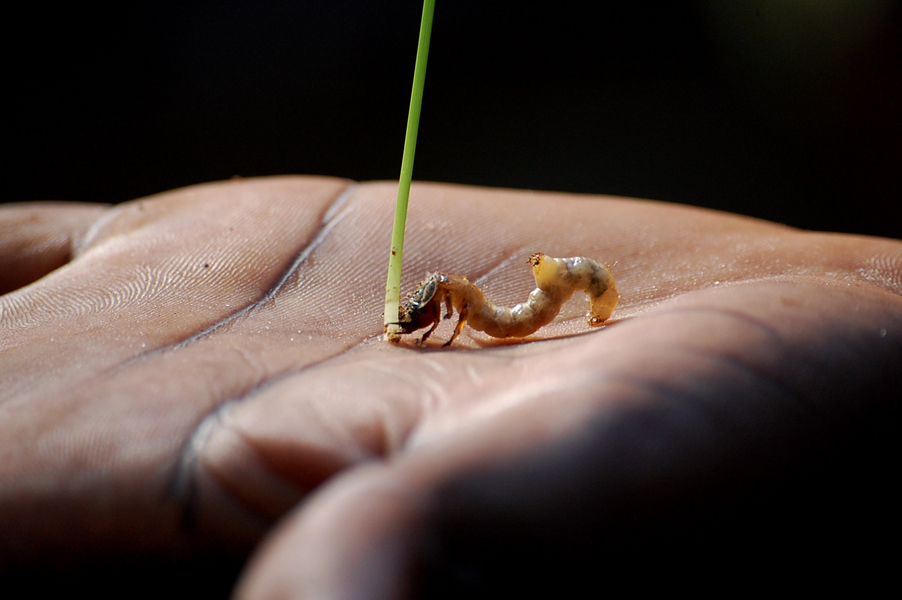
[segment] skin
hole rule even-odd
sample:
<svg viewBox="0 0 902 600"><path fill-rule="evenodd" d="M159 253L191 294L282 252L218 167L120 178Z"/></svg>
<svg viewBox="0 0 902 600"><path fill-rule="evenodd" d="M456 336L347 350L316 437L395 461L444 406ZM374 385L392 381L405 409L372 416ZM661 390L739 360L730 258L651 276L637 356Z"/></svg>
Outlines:
<svg viewBox="0 0 902 600"><path fill-rule="evenodd" d="M439 349L454 325L445 320L423 349L408 335L399 346L381 342L384 282L395 186L305 176L220 182L177 190L112 207L18 204L0 209L0 279L10 291L0 301L0 565L53 572L123 563L193 565L250 558L234 591L237 598L394 598L414 594L548 585L560 590L586 576L570 558L593 556L615 547L625 556L663 557L690 536L722 548L842 529L851 517L879 522L899 498L885 495L902 373L902 244L894 240L808 232L734 215L647 201L421 184L412 187L402 290L411 290L428 270L464 274L500 305L521 303L534 285L524 262L532 252L594 258L612 267L622 299L609 324L589 330L582 293L565 305L558 319L525 340L495 340L467 328L451 349ZM850 488L871 504L845 504Z"/></svg>

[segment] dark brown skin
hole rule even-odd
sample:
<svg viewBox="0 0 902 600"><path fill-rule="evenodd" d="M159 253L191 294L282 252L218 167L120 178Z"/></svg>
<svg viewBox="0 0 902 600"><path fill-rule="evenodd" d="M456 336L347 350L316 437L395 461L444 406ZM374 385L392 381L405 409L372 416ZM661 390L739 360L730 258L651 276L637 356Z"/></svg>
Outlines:
<svg viewBox="0 0 902 600"><path fill-rule="evenodd" d="M738 216L656 202L421 184L412 187L402 289L412 289L426 271L465 273L499 304L515 304L534 286L522 258L538 247L553 256L591 256L612 266L622 299L609 324L589 332L582 298L567 303L557 320L524 341L497 341L468 329L450 350L437 348L454 325L444 320L435 340L417 348L412 336L397 346L383 343L381 314L395 183L358 184L327 178L285 177L215 183L169 192L111 208L29 205L0 208L0 281L31 285L0 297L0 562L47 571L120 559L194 561L209 556L254 554L235 593L240 598L396 598L411 590L467 588L467 572L490 588L494 578L537 573L532 562L503 562L525 547L540 549L551 579L574 553L585 556L612 540L648 539L643 522L705 528L712 513L727 523L748 497L779 512L803 497L785 491L800 477L843 474L836 461L868 445L869 459L883 465L879 444L895 435L902 370L902 243L894 240L806 232ZM55 259L30 251L51 241Z"/></svg>

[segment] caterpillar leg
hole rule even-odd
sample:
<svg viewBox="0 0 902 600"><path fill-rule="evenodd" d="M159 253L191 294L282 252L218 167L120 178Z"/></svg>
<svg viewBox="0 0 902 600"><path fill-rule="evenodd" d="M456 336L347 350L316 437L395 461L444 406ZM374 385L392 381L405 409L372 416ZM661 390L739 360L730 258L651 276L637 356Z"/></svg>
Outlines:
<svg viewBox="0 0 902 600"><path fill-rule="evenodd" d="M439 324L441 322L440 319L436 319L433 323L432 327L419 339L418 345L423 346L426 341L431 334L432 334Z"/></svg>
<svg viewBox="0 0 902 600"><path fill-rule="evenodd" d="M443 318L446 319L450 319L453 314L453 309L450 290L445 289L444 292L444 301L446 309L446 313Z"/></svg>
<svg viewBox="0 0 902 600"><path fill-rule="evenodd" d="M430 335L435 331L442 319L450 319L453 314L453 309L451 299L451 293L447 289L443 293L443 300L446 307L446 314L441 318L441 301L438 302L437 307L437 313L432 326L422 337L419 341L419 345L423 345Z"/></svg>
<svg viewBox="0 0 902 600"><path fill-rule="evenodd" d="M468 313L468 305L464 304L460 310L460 314L458 322L451 337L442 347L447 347L451 345L455 339L459 336L462 331L467 319Z"/></svg>

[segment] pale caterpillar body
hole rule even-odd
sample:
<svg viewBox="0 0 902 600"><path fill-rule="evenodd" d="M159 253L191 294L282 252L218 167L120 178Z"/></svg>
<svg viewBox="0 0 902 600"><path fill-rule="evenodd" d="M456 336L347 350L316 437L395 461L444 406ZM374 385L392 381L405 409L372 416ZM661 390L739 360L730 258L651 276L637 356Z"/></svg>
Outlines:
<svg viewBox="0 0 902 600"><path fill-rule="evenodd" d="M419 342L424 342L436 328L441 319L441 304L445 304L447 312L444 318L450 318L455 309L459 314L459 319L452 336L443 346L449 346L458 336L466 324L493 337L526 337L552 321L566 301L577 291L585 291L591 306L586 316L589 326L599 326L610 317L619 300L616 284L609 268L591 259L583 257L553 258L537 252L529 257L537 287L525 302L511 307L499 307L486 298L482 291L465 277L440 273L429 274L407 298L401 308L399 324L401 333L409 333L432 325Z"/></svg>

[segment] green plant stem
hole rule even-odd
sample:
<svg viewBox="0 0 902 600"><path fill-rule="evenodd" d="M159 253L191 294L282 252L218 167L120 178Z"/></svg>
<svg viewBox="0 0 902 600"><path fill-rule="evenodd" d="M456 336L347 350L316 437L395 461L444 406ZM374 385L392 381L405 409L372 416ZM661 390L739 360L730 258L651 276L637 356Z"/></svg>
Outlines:
<svg viewBox="0 0 902 600"><path fill-rule="evenodd" d="M415 149L422 103L426 69L433 17L435 0L424 0L406 134L394 221L386 289L384 316L384 329L385 337L388 341L397 342L400 338L399 333L400 285L402 266L403 246L409 195L412 177Z"/></svg>

